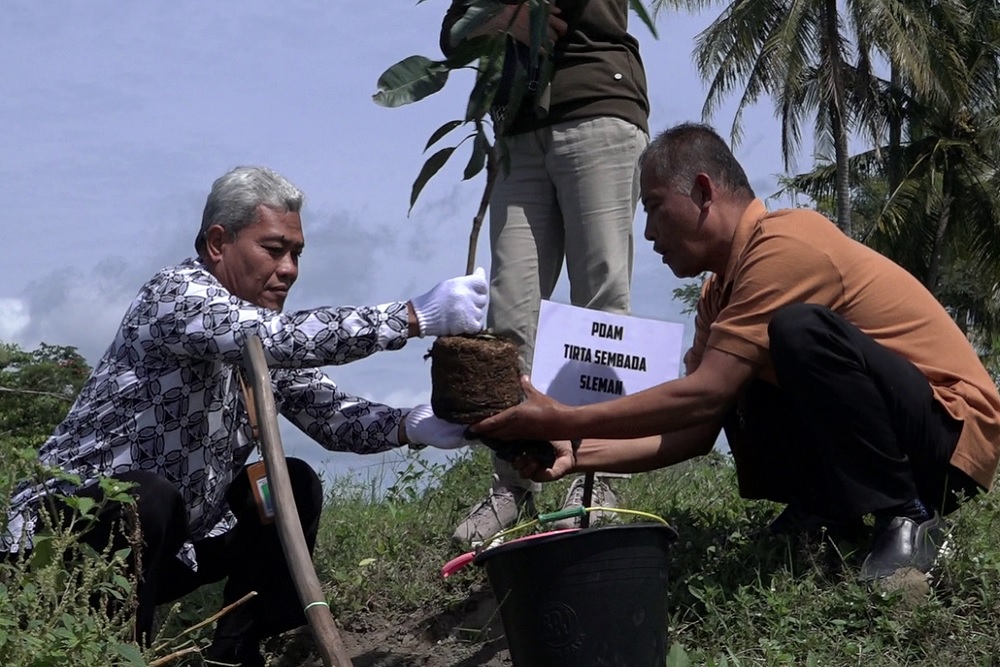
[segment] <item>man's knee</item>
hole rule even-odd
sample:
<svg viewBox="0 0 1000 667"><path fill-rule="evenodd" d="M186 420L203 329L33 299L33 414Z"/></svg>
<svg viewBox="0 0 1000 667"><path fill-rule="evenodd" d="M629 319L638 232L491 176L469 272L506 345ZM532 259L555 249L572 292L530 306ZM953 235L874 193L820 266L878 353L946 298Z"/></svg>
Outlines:
<svg viewBox="0 0 1000 667"><path fill-rule="evenodd" d="M777 310L773 316L768 326L768 334L772 341L778 339L783 341L796 338L796 335L805 330L828 327L830 317L833 313L829 308L817 304L803 303L797 303L785 306Z"/></svg>
<svg viewBox="0 0 1000 667"><path fill-rule="evenodd" d="M310 464L298 458L287 458L286 461L294 498L299 511L300 517L304 523L310 518L318 516L322 508L323 500L323 489L319 477Z"/></svg>
<svg viewBox="0 0 1000 667"><path fill-rule="evenodd" d="M323 490L319 477L308 463L300 459L290 457L285 459L289 480L299 517L304 529L317 521L323 505ZM258 514L248 475L244 469L233 481L227 494L228 504L239 521L254 520Z"/></svg>
<svg viewBox="0 0 1000 667"><path fill-rule="evenodd" d="M131 471L114 476L119 480L136 485L129 492L135 500L138 518L146 540L159 535L168 548L179 548L186 537L188 516L182 495L173 483L150 471Z"/></svg>
<svg viewBox="0 0 1000 667"><path fill-rule="evenodd" d="M784 361L799 360L806 355L815 353L818 349L816 334L823 331L829 331L834 319L839 317L828 308L817 304L800 303L781 307L774 315L768 326L769 346L772 359L776 365Z"/></svg>

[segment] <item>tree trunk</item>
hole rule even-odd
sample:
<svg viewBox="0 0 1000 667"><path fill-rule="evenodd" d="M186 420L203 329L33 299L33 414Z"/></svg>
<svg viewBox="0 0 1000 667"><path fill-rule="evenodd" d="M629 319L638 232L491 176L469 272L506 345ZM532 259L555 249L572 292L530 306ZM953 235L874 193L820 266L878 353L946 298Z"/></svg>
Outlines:
<svg viewBox="0 0 1000 667"><path fill-rule="evenodd" d="M833 98L830 103L831 128L834 140L836 172L836 202L838 227L848 236L852 235L849 163L849 153L846 116L846 98L837 4L837 0L826 0L825 6L826 54L831 72L831 79L833 90Z"/></svg>
<svg viewBox="0 0 1000 667"><path fill-rule="evenodd" d="M890 100L888 137L889 145L887 171L889 197L894 196L902 180L901 149L902 127L902 103L901 78L898 65L893 62L890 73Z"/></svg>
<svg viewBox="0 0 1000 667"><path fill-rule="evenodd" d="M944 245L950 221L951 208L953 203L954 174L946 161L942 181L942 206L939 216L934 238L927 274L925 280L925 286L935 295L942 263L944 251Z"/></svg>

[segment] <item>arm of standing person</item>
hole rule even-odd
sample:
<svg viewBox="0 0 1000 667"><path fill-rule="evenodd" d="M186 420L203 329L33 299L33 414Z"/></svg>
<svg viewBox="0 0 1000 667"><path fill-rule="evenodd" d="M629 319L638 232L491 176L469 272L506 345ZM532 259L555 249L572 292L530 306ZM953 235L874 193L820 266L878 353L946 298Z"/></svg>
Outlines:
<svg viewBox="0 0 1000 667"><path fill-rule="evenodd" d="M522 2L501 2L497 1L501 8L495 16L478 28L470 32L468 38L509 33L515 40L529 45L531 40L530 9ZM445 56L450 55L458 44L453 42L451 33L456 22L464 16L468 8L468 0L454 0L444 16L440 37L440 47ZM548 38L550 43L554 43L567 33L567 23L558 16L560 12L559 7L551 6L548 18Z"/></svg>

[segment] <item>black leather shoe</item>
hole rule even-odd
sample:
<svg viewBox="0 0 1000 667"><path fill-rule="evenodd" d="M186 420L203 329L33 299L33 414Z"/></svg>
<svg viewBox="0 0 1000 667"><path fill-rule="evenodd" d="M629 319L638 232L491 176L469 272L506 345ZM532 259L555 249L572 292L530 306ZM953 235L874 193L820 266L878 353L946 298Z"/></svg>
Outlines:
<svg viewBox="0 0 1000 667"><path fill-rule="evenodd" d="M859 578L864 581L872 581L884 578L903 568L913 568L926 574L931 568L947 536L947 524L936 511L933 517L920 523L906 517L894 517L876 528L871 551L862 564Z"/></svg>
<svg viewBox="0 0 1000 667"><path fill-rule="evenodd" d="M822 536L824 528L830 536L854 539L861 539L865 531L865 526L861 517L851 520L830 520L804 509L797 505L790 504L769 524L768 531L772 536L792 537L796 536L815 537Z"/></svg>

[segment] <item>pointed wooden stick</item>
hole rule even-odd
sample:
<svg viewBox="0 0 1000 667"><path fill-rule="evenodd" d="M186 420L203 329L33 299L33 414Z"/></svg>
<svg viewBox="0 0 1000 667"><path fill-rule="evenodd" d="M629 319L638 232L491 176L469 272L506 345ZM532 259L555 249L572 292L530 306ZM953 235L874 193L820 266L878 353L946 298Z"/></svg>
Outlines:
<svg viewBox="0 0 1000 667"><path fill-rule="evenodd" d="M277 411L271 385L271 379L259 336L253 335L248 337L243 354L244 362L253 392L261 443L268 481L274 501L277 528L285 556L308 621L325 667L353 667L324 596L304 537L291 486L277 422Z"/></svg>
<svg viewBox="0 0 1000 667"><path fill-rule="evenodd" d="M191 646L179 650L155 660L149 663L149 667L160 667L184 656L196 653L200 653L201 649L196 646Z"/></svg>

